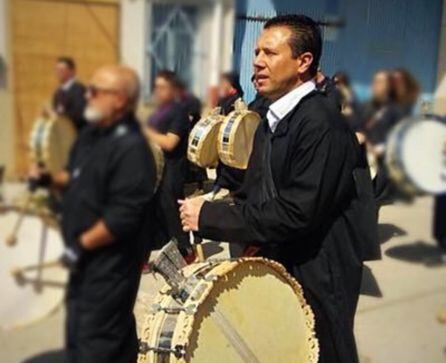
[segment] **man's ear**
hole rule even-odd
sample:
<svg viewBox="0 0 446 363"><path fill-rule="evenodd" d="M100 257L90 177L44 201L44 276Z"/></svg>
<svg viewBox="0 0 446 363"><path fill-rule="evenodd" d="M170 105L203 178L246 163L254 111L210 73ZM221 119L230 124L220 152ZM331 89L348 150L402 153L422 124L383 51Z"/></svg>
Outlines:
<svg viewBox="0 0 446 363"><path fill-rule="evenodd" d="M306 52L302 54L299 56L300 63L299 61L298 71L300 74L304 74L305 73L309 70L312 64L314 59L313 54L309 52Z"/></svg>

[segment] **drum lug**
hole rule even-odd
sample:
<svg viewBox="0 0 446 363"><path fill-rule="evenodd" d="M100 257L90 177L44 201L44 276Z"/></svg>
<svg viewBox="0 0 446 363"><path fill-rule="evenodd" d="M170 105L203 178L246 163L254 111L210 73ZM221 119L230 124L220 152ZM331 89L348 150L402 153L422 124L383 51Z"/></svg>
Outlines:
<svg viewBox="0 0 446 363"><path fill-rule="evenodd" d="M139 340L139 353L144 355L151 351L152 351L159 354L172 354L178 359L184 358L186 354L186 347L182 345L176 345L174 349L158 347L153 347L149 345L145 342L143 342Z"/></svg>

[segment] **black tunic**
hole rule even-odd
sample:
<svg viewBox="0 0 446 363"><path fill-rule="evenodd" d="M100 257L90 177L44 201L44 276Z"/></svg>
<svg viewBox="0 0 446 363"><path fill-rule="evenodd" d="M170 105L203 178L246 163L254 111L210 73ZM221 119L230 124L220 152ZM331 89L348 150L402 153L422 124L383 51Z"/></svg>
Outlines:
<svg viewBox="0 0 446 363"><path fill-rule="evenodd" d="M188 162L186 157L189 131L189 119L186 110L178 103L172 103L150 118L149 124L162 134L172 133L176 135L180 138L179 144L171 151L163 151L165 162L164 170L161 182L156 196L158 208L157 209L157 215L159 222L159 227L156 239L156 244L159 248L166 243L174 236L182 247L188 247L190 244L189 234L183 231L179 214L178 205L178 199L184 199L184 190L185 178L187 174Z"/></svg>
<svg viewBox="0 0 446 363"><path fill-rule="evenodd" d="M150 246L153 226L153 197L155 181L155 165L146 142L139 130L139 125L131 115L105 130L90 125L82 131L72 151L67 169L71 176L70 181L63 198L62 229L65 244L75 244L80 235L102 219L116 240L111 244L90 252L85 252L78 272L71 273L67 293L67 349L70 362L95 363L128 363L136 361L137 341L134 318L132 311L139 283L141 268Z"/></svg>
<svg viewBox="0 0 446 363"><path fill-rule="evenodd" d="M312 307L316 317L316 331L321 347L321 363L349 363L358 361L353 332L353 320L359 294L363 260L380 255L377 237L376 209L372 193L370 175L356 139L343 118L326 95L316 91L308 95L280 122L272 136L266 119L257 129L253 150L244 183L235 204L205 202L199 220L199 234L208 239L249 243L261 246L261 255L278 260L302 284L306 299Z"/></svg>
<svg viewBox="0 0 446 363"><path fill-rule="evenodd" d="M84 112L86 105L86 101L85 94L86 90L83 84L79 82L75 81L68 90L60 88L56 91L53 97L53 108L57 113L65 116L73 122L73 124L78 131L86 125L86 121L84 117Z"/></svg>

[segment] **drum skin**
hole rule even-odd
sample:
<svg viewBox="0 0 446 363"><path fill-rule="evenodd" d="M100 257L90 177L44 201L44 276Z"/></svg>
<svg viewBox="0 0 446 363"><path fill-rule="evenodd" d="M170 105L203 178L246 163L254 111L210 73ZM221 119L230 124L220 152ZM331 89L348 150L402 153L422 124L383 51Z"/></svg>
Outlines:
<svg viewBox="0 0 446 363"><path fill-rule="evenodd" d="M248 110L247 106L240 99L234 104L235 110L226 117L220 129L218 137L218 152L220 159L224 164L234 168L243 169L247 168L250 155L252 150L255 132L261 120L260 116L256 113Z"/></svg>
<svg viewBox="0 0 446 363"><path fill-rule="evenodd" d="M385 159L390 178L400 191L412 196L425 193L434 194L440 194L446 192L446 157L444 150L446 143L446 124L442 119L432 116L426 116L420 119L405 119L395 126L389 136L387 144Z"/></svg>
<svg viewBox="0 0 446 363"><path fill-rule="evenodd" d="M283 266L276 262L260 258L241 258L243 259L200 263L188 266L182 271L186 277L193 275L201 277L194 289L183 305L190 308L177 314L167 313L162 309L176 304L169 292L171 287L165 285L156 299L152 313L147 316L142 332L141 341L153 347L158 346L184 348L184 355L149 351L139 355L138 363L173 362L215 363L258 362L300 362L313 363L318 361L318 343L314 333L314 317L310 307L306 304L301 287L286 271Z"/></svg>
<svg viewBox="0 0 446 363"><path fill-rule="evenodd" d="M197 123L191 131L189 136L187 156L191 162L203 168L211 168L217 166L219 158L217 147L217 143L219 131L225 116L220 115L220 108L215 108L208 116L203 118L199 121Z"/></svg>
<svg viewBox="0 0 446 363"><path fill-rule="evenodd" d="M76 138L76 131L70 121L63 116L53 115L47 118L43 116L35 120L30 137L30 158L32 163L43 163L50 173L56 173L62 170L66 167L71 148Z"/></svg>

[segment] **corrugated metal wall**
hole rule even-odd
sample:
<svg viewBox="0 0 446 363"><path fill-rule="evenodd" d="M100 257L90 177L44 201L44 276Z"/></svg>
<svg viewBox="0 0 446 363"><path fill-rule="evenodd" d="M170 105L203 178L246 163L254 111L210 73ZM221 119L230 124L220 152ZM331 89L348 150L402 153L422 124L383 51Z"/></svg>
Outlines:
<svg viewBox="0 0 446 363"><path fill-rule="evenodd" d="M382 68L404 67L413 73L420 82L425 98L435 90L442 9L442 0L297 0L293 1L277 0L237 0L237 15L272 17L279 13L303 13L318 20L331 19L344 19L346 26L340 29L328 28L324 30L325 37L322 64L325 73L330 75L339 70L347 71L351 77L358 96L363 99L368 96L368 85L374 72ZM236 25L234 49L234 65L241 75L242 84L246 90L248 100L252 99L254 93L250 81L255 41L264 24L254 21L237 19Z"/></svg>

